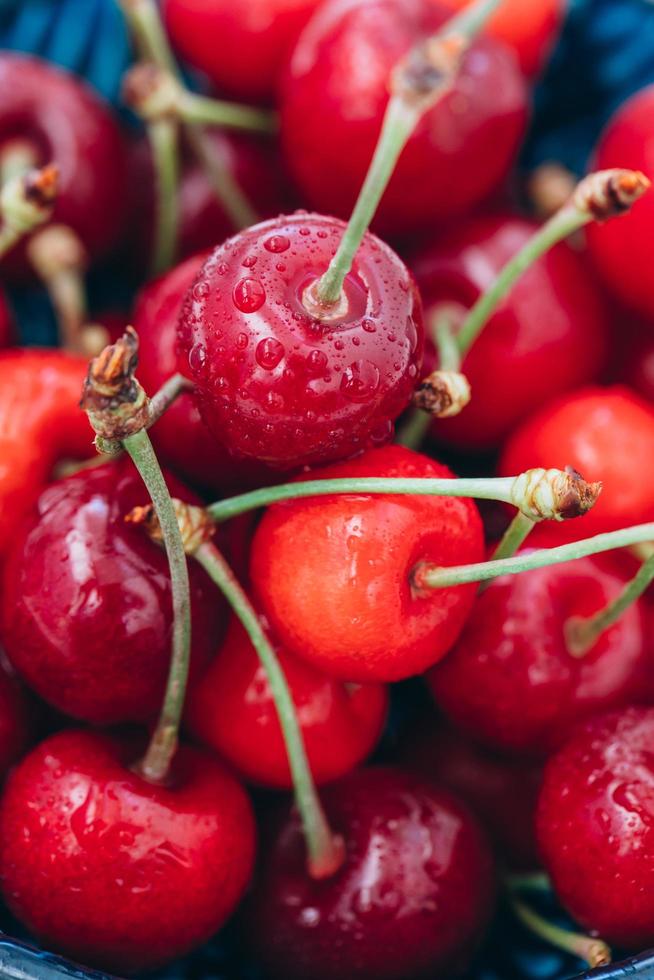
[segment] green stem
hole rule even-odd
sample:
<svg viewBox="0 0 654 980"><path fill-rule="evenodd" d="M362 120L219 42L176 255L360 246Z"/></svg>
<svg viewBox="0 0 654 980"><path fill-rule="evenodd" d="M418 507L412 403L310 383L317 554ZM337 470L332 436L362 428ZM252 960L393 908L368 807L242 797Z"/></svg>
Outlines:
<svg viewBox="0 0 654 980"><path fill-rule="evenodd" d="M158 275L168 270L174 263L177 247L178 227L179 221L178 190L180 169L179 160L179 136L177 123L169 118L149 122L147 128L155 171L156 195L156 228L155 243L152 261L152 274Z"/></svg>
<svg viewBox="0 0 654 980"><path fill-rule="evenodd" d="M431 415L421 409L413 407L409 411L406 420L397 432L395 441L398 445L418 451L425 441L430 431L433 420Z"/></svg>
<svg viewBox="0 0 654 980"><path fill-rule="evenodd" d="M580 541L511 558L468 565L447 567L425 566L418 567L414 573L417 589L442 588L483 581L509 574L517 574L536 569L562 563L651 540L654 536L654 523L647 523L626 528L618 531L605 533Z"/></svg>
<svg viewBox="0 0 654 980"><path fill-rule="evenodd" d="M536 525L534 521L519 511L513 519L492 555L493 561L509 558L516 554ZM484 591L490 583L480 583L479 589L480 593Z"/></svg>
<svg viewBox="0 0 654 980"><path fill-rule="evenodd" d="M187 137L194 154L201 165L219 203L231 221L236 231L249 227L261 220L237 181L221 156L207 136L202 127L189 124L185 126Z"/></svg>
<svg viewBox="0 0 654 980"><path fill-rule="evenodd" d="M154 424L165 412L170 406L182 393L192 390L193 385L187 378L180 374L175 374L162 385L162 386L149 401L149 418L148 427Z"/></svg>
<svg viewBox="0 0 654 980"><path fill-rule="evenodd" d="M4 184L11 180L24 174L28 171L38 166L39 155L35 144L29 139L17 138L5 144L0 153L0 185Z"/></svg>
<svg viewBox="0 0 654 980"><path fill-rule="evenodd" d="M154 506L161 528L170 569L173 607L173 631L170 670L162 710L155 730L143 760L139 763L138 770L146 780L156 783L165 782L176 750L185 697L190 657L191 625L189 579L186 555L174 507L160 467L146 431L142 430L124 440L123 445L139 471Z"/></svg>
<svg viewBox="0 0 654 980"><path fill-rule="evenodd" d="M233 128L264 133L272 133L276 130L277 122L273 113L245 105L216 100L184 90L179 109L179 116L183 122L192 124Z"/></svg>
<svg viewBox="0 0 654 980"><path fill-rule="evenodd" d="M517 891L528 890L542 892L551 893L552 889L551 881L545 872L527 872L523 873L511 873L505 876L505 885L511 891Z"/></svg>
<svg viewBox="0 0 654 980"><path fill-rule="evenodd" d="M118 0L123 13L129 24L141 54L145 60L149 60L178 76L180 72L162 22L156 0Z"/></svg>
<svg viewBox="0 0 654 980"><path fill-rule="evenodd" d="M618 621L626 610L643 595L654 579L654 557L650 557L644 563L619 596L600 611L588 618L576 617L569 620L566 625L566 641L569 651L576 656L583 656L590 650L605 631Z"/></svg>
<svg viewBox="0 0 654 980"><path fill-rule="evenodd" d="M510 903L514 914L531 932L550 945L571 955L581 958L592 968L608 965L611 961L611 950L602 940L561 928L543 918L528 905L514 896L510 896Z"/></svg>
<svg viewBox="0 0 654 980"><path fill-rule="evenodd" d="M431 332L437 349L439 368L443 370L454 371L461 371L461 357L456 336L453 330L452 304L442 304L436 308L431 319Z"/></svg>
<svg viewBox="0 0 654 980"><path fill-rule="evenodd" d="M314 878L323 878L332 875L341 865L343 858L343 842L332 833L323 810L310 769L295 706L283 671L276 655L246 594L218 549L212 543L204 543L193 555L220 589L248 634L266 673L283 734L294 784L296 804L301 817L307 846L309 869Z"/></svg>

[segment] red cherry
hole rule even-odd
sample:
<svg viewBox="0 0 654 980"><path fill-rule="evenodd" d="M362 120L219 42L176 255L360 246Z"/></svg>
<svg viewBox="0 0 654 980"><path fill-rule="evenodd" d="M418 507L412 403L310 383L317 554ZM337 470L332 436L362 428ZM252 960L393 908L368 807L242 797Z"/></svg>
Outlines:
<svg viewBox="0 0 654 980"><path fill-rule="evenodd" d="M250 228L215 250L203 267L183 309L179 325L180 348L188 357L188 372L197 386L200 410L210 429L231 451L285 468L351 455L371 444L382 444L392 438L394 420L406 406L419 376L423 339L420 301L411 276L395 253L374 236L366 235L344 285L343 299L332 319L315 319L302 304L307 290L325 272L345 229L339 220L297 212Z"/></svg>
<svg viewBox="0 0 654 980"><path fill-rule="evenodd" d="M502 41L514 49L523 72L528 76L536 75L541 70L550 54L559 31L566 11L566 0L532 0L528 4L521 0L504 0L498 10L489 21L486 30L489 35ZM468 5L468 0L436 0L439 5L454 10L459 10Z"/></svg>
<svg viewBox="0 0 654 980"><path fill-rule="evenodd" d="M169 572L165 553L137 527L125 523L125 515L149 498L131 461L126 457L116 462L84 470L50 487L40 496L37 511L16 538L6 563L1 612L1 639L12 664L47 702L74 717L100 724L131 720L144 721L154 716L161 705L170 661L172 614ZM197 670L206 665L220 636L224 613L213 586L199 566L192 565L193 659ZM196 503L195 498L172 477L167 478L173 495Z"/></svg>
<svg viewBox="0 0 654 980"><path fill-rule="evenodd" d="M537 831L541 853L558 895L579 923L607 941L626 949L640 950L654 943L654 894L650 885L654 859L654 761L652 755L654 740L654 709L633 708L596 719L587 724L547 765L537 813Z"/></svg>
<svg viewBox="0 0 654 980"><path fill-rule="evenodd" d="M264 466L251 461L233 458L204 425L191 394L182 394L170 407L151 430L153 443L162 460L194 484L205 487L221 494L273 482L273 474ZM134 325L139 335L140 346L139 379L148 394L152 396L174 374L184 366L176 351L177 322L185 295L195 281L206 255L192 257L146 287L138 297L134 312Z"/></svg>
<svg viewBox="0 0 654 980"><path fill-rule="evenodd" d="M420 672L444 656L460 632L474 600L475 586L430 591L427 595L412 593L411 572L421 560L444 566L482 560L484 547L481 520L472 500L439 497L366 495L299 499L269 508L261 521L252 547L251 578L267 616L285 648L330 675L352 681L395 681ZM452 477L447 467L409 450L393 446L363 454L352 461L320 470L320 477Z"/></svg>
<svg viewBox="0 0 654 980"><path fill-rule="evenodd" d="M623 352L623 362L620 366L617 379L650 403L654 403L654 335L650 325L641 321L637 321L629 326L633 331Z"/></svg>
<svg viewBox="0 0 654 980"><path fill-rule="evenodd" d="M389 77L396 63L420 40L439 29L448 13L428 0L372 0L344 3L340 0L324 2L298 41L281 92L281 139L290 170L310 205L325 213L348 217L358 195L375 148L389 96ZM526 123L526 87L510 52L489 38L481 38L472 45L449 95L427 112L404 149L379 209L375 225L387 235L432 228L441 218L466 212L497 188L505 177L517 152Z"/></svg>
<svg viewBox="0 0 654 980"><path fill-rule="evenodd" d="M511 868L521 871L533 870L540 865L536 847L534 819L537 798L542 778L541 768L532 762L499 756L466 739L459 733L445 726L433 716L420 718L411 731L403 736L400 745L400 760L404 766L450 790L470 807L486 828L500 852Z"/></svg>
<svg viewBox="0 0 654 980"><path fill-rule="evenodd" d="M586 388L555 400L542 408L516 429L508 441L499 462L499 474L513 475L531 467L563 467L570 465L579 470L588 481L602 481L603 487L598 503L581 519L560 524L543 521L529 540L554 545L654 519L654 409L626 388L616 386L608 388Z"/></svg>
<svg viewBox="0 0 654 980"><path fill-rule="evenodd" d="M654 202L651 195L646 195L636 208L619 220L589 227L588 236L590 252L603 279L611 289L628 307L651 318L654 314L654 297L648 281L649 276L651 247L651 229L654 218ZM650 178L654 178L654 133L651 126L651 118L654 111L654 85L640 91L619 108L599 141L592 169L604 169L618 166L641 170Z"/></svg>
<svg viewBox="0 0 654 980"><path fill-rule="evenodd" d="M97 95L79 79L50 64L35 58L4 51L0 58L0 147L18 137L33 145L39 166L55 161L59 169L58 195L53 220L70 226L78 235L92 258L103 255L115 245L124 227L127 209L125 148L119 129L110 112Z"/></svg>
<svg viewBox="0 0 654 980"><path fill-rule="evenodd" d="M490 320L464 360L463 369L471 384L473 400L458 417L434 423L433 431L438 439L458 447L485 449L498 447L518 422L553 396L598 378L608 351L609 321L598 288L579 254L562 242L535 262L521 277ZM425 319L429 323L439 303L454 303L467 310L490 286L504 266L536 232L537 224L506 213L468 220L416 254L410 262L425 304ZM426 375L436 361L432 345L428 345Z"/></svg>
<svg viewBox="0 0 654 980"><path fill-rule="evenodd" d="M32 700L14 675L9 670L0 659L0 778L4 776L9 769L26 751L33 739L35 724L35 719L38 714L36 703Z"/></svg>
<svg viewBox="0 0 654 980"><path fill-rule="evenodd" d="M13 319L6 300L4 293L0 291L0 348L10 346L14 340L14 332Z"/></svg>
<svg viewBox="0 0 654 980"><path fill-rule="evenodd" d="M616 624L606 631L584 656L575 656L566 643L565 624L575 617L587 618L618 597L634 571L633 562L617 554L571 562L497 579L480 595L459 639L448 657L428 674L428 681L437 702L453 722L488 747L541 758L562 744L578 720L652 696L652 650L648 638L648 624L641 602L630 606Z"/></svg>
<svg viewBox="0 0 654 980"><path fill-rule="evenodd" d="M318 882L308 878L302 832L294 814L281 827L265 856L261 876L253 895L253 940L266 966L275 977L320 980L409 980L414 977L454 977L469 960L490 916L494 894L493 860L484 838L469 813L452 796L411 774L392 769L367 769L352 774L320 793L331 825L346 838L345 865L331 878Z"/></svg>
<svg viewBox="0 0 654 980"><path fill-rule="evenodd" d="M240 623L233 619L226 641L191 696L187 713L187 724L192 733L232 764L245 779L267 786L293 788L287 754L270 689L256 653ZM381 734L388 707L388 695L385 687L378 685L346 685L325 676L278 647L277 652L295 704L312 774L317 784L328 782L346 774L369 755Z"/></svg>
<svg viewBox="0 0 654 980"><path fill-rule="evenodd" d="M236 4L228 0L164 0L163 9L167 29L175 46L185 60L205 73L219 88L235 97L251 101L272 101L279 75L290 50L304 25L318 4L318 0L248 0L248 4ZM216 46L216 38L220 38L220 50Z"/></svg>
<svg viewBox="0 0 654 980"><path fill-rule="evenodd" d="M130 769L138 756L133 743L90 732L68 731L52 736L30 753L9 779L0 810L2 891L8 907L45 945L91 966L123 972L150 970L186 953L209 938L227 919L241 897L251 873L254 847L254 821L249 801L240 786L212 755L186 747L178 749L169 785L149 785Z"/></svg>

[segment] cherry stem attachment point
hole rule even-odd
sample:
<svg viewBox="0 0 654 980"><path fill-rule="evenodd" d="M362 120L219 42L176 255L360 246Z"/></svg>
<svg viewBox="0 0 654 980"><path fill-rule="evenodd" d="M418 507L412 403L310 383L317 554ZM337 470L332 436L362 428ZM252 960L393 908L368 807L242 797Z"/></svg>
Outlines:
<svg viewBox="0 0 654 980"><path fill-rule="evenodd" d="M36 145L31 139L17 138L5 142L0 151L0 186L15 178L22 176L30 170L38 167L39 155Z"/></svg>
<svg viewBox="0 0 654 980"><path fill-rule="evenodd" d="M603 940L586 935L570 931L554 924L538 914L533 908L512 894L509 899L512 910L516 916L528 930L553 947L584 960L590 968L596 968L610 964L612 955L610 948Z"/></svg>
<svg viewBox="0 0 654 980"><path fill-rule="evenodd" d="M50 164L40 169L34 170L15 176L2 186L0 193L0 259L6 254L23 238L45 223L51 218L55 204L58 186L59 171L56 165Z"/></svg>
<svg viewBox="0 0 654 980"><path fill-rule="evenodd" d="M644 594L654 579L654 557L650 557L642 565L636 574L625 587L619 596L591 617L572 617L565 625L565 639L569 652L576 657L583 657L594 645L602 634L619 620L625 611Z"/></svg>
<svg viewBox="0 0 654 980"><path fill-rule="evenodd" d="M522 513L518 512L507 529L492 555L492 560L496 561L514 556L526 540L536 525L536 522ZM479 590L481 594L490 583L480 583Z"/></svg>

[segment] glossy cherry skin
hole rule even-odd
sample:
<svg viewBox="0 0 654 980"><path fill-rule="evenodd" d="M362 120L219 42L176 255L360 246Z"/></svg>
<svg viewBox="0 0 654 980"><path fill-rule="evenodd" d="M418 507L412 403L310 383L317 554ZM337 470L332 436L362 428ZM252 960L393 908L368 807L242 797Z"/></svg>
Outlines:
<svg viewBox="0 0 654 980"><path fill-rule="evenodd" d="M125 523L125 514L149 499L134 465L126 458L82 471L50 487L41 495L34 513L17 535L6 563L1 602L0 635L9 659L17 670L46 701L68 715L97 724L150 720L160 709L170 661L172 614L169 571L164 550L150 540L141 527ZM192 588L192 659L196 672L205 667L214 651L224 625L224 609L214 587L199 566L190 565ZM172 477L167 478L173 495L194 502L198 501Z"/></svg>
<svg viewBox="0 0 654 980"><path fill-rule="evenodd" d="M639 202L628 215L602 225L589 225L588 234L590 253L603 280L628 307L650 318L654 317L654 298L648 282L654 215L654 201L650 192ZM654 133L651 126L651 119L654 108L654 84L640 91L620 107L608 125L599 142L592 165L593 170L620 166L643 171L650 179L654 179Z"/></svg>
<svg viewBox="0 0 654 980"><path fill-rule="evenodd" d="M419 977L453 978L467 964L488 922L494 899L493 860L485 839L469 812L448 793L401 769L372 769L356 771L320 793L331 825L346 841L345 863L333 877L316 883L307 876L305 850L297 816L291 815L281 826L265 855L261 875L253 894L252 938L265 965L274 977L320 980L412 980Z"/></svg>
<svg viewBox="0 0 654 980"><path fill-rule="evenodd" d="M409 732L402 736L399 748L400 764L424 778L448 789L469 806L483 824L505 862L516 871L530 871L540 866L535 837L535 809L542 776L541 767L532 761L505 757L476 744L431 715L419 719Z"/></svg>
<svg viewBox="0 0 654 980"><path fill-rule="evenodd" d="M219 89L234 97L250 101L273 101L278 78L292 47L305 24L318 4L318 0L248 0L247 4L235 4L229 0L164 0L163 11L167 29L176 48L184 59L207 75ZM216 38L220 38L220 51L216 46Z"/></svg>
<svg viewBox="0 0 654 980"><path fill-rule="evenodd" d="M4 899L18 919L48 947L88 965L123 973L154 969L202 944L225 922L242 896L250 876L255 843L254 819L249 801L241 786L212 755L183 745L177 752L168 785L150 785L131 770L143 746L98 733L70 730L52 736L33 750L10 776L0 810L0 867Z"/></svg>
<svg viewBox="0 0 654 980"><path fill-rule="evenodd" d="M4 553L19 520L30 508L50 478L55 464L65 458L82 459L95 454L92 431L86 415L78 408L82 385L88 366L87 360L57 351L25 349L0 352L0 553Z"/></svg>
<svg viewBox="0 0 654 980"><path fill-rule="evenodd" d="M244 779L266 786L291 789L292 780L281 730L265 672L242 626L234 618L224 643L209 668L193 691L187 710L187 726L194 735L228 761ZM333 680L285 651L276 649L295 706L313 778L319 784L337 779L352 770L370 754L380 736L388 710L388 693L384 685L352 685Z"/></svg>
<svg viewBox="0 0 654 980"><path fill-rule="evenodd" d="M127 179L125 146L117 124L110 111L93 90L78 78L40 59L4 51L0 58L0 153L5 143L19 137L32 142L37 152L39 166L54 161L59 168L59 188L53 220L70 226L80 237L91 258L103 255L115 245L124 228L127 210Z"/></svg>
<svg viewBox="0 0 654 980"><path fill-rule="evenodd" d="M288 166L306 200L318 211L347 218L354 205L373 154L389 95L389 79L392 69L414 44L440 28L448 13L429 0L330 0L322 5L299 39L281 88L281 138ZM386 236L433 229L441 219L467 212L496 189L508 173L525 129L527 96L524 80L510 51L487 37L474 42L451 92L425 115L404 149L378 210L374 227Z"/></svg>
<svg viewBox="0 0 654 980"><path fill-rule="evenodd" d="M220 494L253 488L273 481L274 475L267 467L250 460L234 458L212 434L202 420L193 395L189 394L180 395L151 430L153 443L161 459L182 476L194 484ZM204 253L188 259L144 288L137 298L133 319L140 341L139 379L148 394L153 396L171 376L184 368L183 359L177 355L177 323L185 296L193 284L206 257Z"/></svg>
<svg viewBox="0 0 654 980"><path fill-rule="evenodd" d="M329 675L352 681L394 681L419 673L442 658L458 636L474 602L475 587L463 586L415 594L411 584L412 570L423 560L444 566L482 560L484 547L481 521L474 503L467 499L405 495L389 496L356 494L291 501L268 508L256 532L251 555L251 579L266 614L284 647ZM331 466L309 475L314 478L399 477L453 477L447 467L409 450L393 446L368 452L347 463Z"/></svg>
<svg viewBox="0 0 654 980"><path fill-rule="evenodd" d="M566 643L565 626L572 617L588 617L618 597L638 566L629 558L619 554L589 558L498 579L480 595L460 637L448 657L428 674L428 682L438 704L452 721L488 748L543 758L563 743L577 721L610 709L652 697L652 648L648 636L651 624L641 603L633 604L583 657L573 656Z"/></svg>
<svg viewBox="0 0 654 980"><path fill-rule="evenodd" d="M300 212L258 225L234 237L210 255L188 296L179 321L179 346L188 359L185 370L196 384L201 414L212 431L232 452L284 468L345 457L372 445L380 445L393 438L394 421L408 403L421 370L423 341L421 305L416 287L405 265L389 247L370 234L365 237L344 286L345 309L330 322L312 317L303 304L306 290L316 283L329 264L345 229L342 221Z"/></svg>
<svg viewBox="0 0 654 980"><path fill-rule="evenodd" d="M537 832L541 854L558 896L580 925L623 949L642 950L654 942L654 895L650 886L654 861L654 710L635 707L590 721L547 765L537 813Z"/></svg>
<svg viewBox="0 0 654 980"><path fill-rule="evenodd" d="M553 396L597 379L607 357L610 323L598 287L581 256L562 242L531 266L518 281L483 330L462 364L474 396L460 416L435 423L432 431L438 440L462 449L496 449L519 422ZM425 306L425 322L430 323L439 304L448 302L461 308L461 317L488 288L508 261L527 243L539 226L506 212L468 220L415 253L409 264L416 277ZM427 345L426 374L436 362L432 343Z"/></svg>
<svg viewBox="0 0 654 980"><path fill-rule="evenodd" d="M602 481L603 487L598 502L584 517L561 524L546 522L538 526L530 540L549 545L571 541L634 524L654 520L654 408L625 387L614 386L607 388L586 388L548 403L516 429L506 444L498 465L500 475L513 475L532 467L574 467L589 481Z"/></svg>

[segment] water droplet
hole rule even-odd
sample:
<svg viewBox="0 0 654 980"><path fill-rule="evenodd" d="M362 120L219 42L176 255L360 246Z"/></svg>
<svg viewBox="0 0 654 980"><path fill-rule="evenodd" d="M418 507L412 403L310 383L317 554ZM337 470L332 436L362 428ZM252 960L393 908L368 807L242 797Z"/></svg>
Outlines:
<svg viewBox="0 0 654 980"><path fill-rule="evenodd" d="M221 276L225 275L229 270L229 266L225 263L220 263L216 268L216 273Z"/></svg>
<svg viewBox="0 0 654 980"><path fill-rule="evenodd" d="M246 349L248 345L248 335L242 332L237 335L236 341L236 345L237 349L242 350Z"/></svg>
<svg viewBox="0 0 654 980"><path fill-rule="evenodd" d="M257 256L253 255L249 255L244 258L242 262L242 265L247 268L253 268L256 264L257 260Z"/></svg>
<svg viewBox="0 0 654 980"><path fill-rule="evenodd" d="M279 253L286 251L290 246L290 241L286 236L280 235L276 235L264 240L264 246L268 252Z"/></svg>
<svg viewBox="0 0 654 980"><path fill-rule="evenodd" d="M280 362L284 356L285 352L285 348L279 341L272 337L268 337L260 341L257 346L255 355L256 359L260 366L268 370L274 369Z"/></svg>
<svg viewBox="0 0 654 980"><path fill-rule="evenodd" d="M315 349L308 354L306 360L307 368L313 375L318 375L324 372L328 364L328 358L322 351Z"/></svg>
<svg viewBox="0 0 654 980"><path fill-rule="evenodd" d="M312 928L317 926L320 922L321 916L319 909L311 907L307 907L302 909L299 915L298 920L301 926Z"/></svg>
<svg viewBox="0 0 654 980"><path fill-rule="evenodd" d="M285 404L283 396L273 391L269 391L265 397L265 401L267 409L274 412L283 410Z"/></svg>
<svg viewBox="0 0 654 980"><path fill-rule="evenodd" d="M205 348L201 343L197 343L189 350L188 359L189 366L192 372L198 372L202 371L206 362L206 352Z"/></svg>
<svg viewBox="0 0 654 980"><path fill-rule="evenodd" d="M277 271L282 273L286 271L287 267L284 263L277 263L275 267Z"/></svg>
<svg viewBox="0 0 654 980"><path fill-rule="evenodd" d="M418 335L415 323L411 317L407 318L406 335L409 344L409 348L411 355L415 352L418 345Z"/></svg>
<svg viewBox="0 0 654 980"><path fill-rule="evenodd" d="M299 230L299 234L306 237L307 235L308 237L311 233L311 229L309 228L304 227Z"/></svg>
<svg viewBox="0 0 654 980"><path fill-rule="evenodd" d="M375 323L371 320L367 318L362 319L362 327L365 332L370 333L375 333L377 328Z"/></svg>
<svg viewBox="0 0 654 980"><path fill-rule="evenodd" d="M344 372L341 381L341 391L349 400L357 402L364 402L377 391L380 381L380 371L371 361L361 359L353 362Z"/></svg>
<svg viewBox="0 0 654 980"><path fill-rule="evenodd" d="M339 351L343 350L345 346L344 342L341 340L336 340L334 344L335 349Z"/></svg>
<svg viewBox="0 0 654 980"><path fill-rule="evenodd" d="M393 435L394 431L394 426L392 420L382 420L373 427L369 434L369 443L373 446L379 446L384 445L389 442Z"/></svg>
<svg viewBox="0 0 654 980"><path fill-rule="evenodd" d="M195 284L193 288L193 295L196 300L201 300L207 297L210 293L210 288L209 283L205 280L201 280Z"/></svg>
<svg viewBox="0 0 654 980"><path fill-rule="evenodd" d="M255 312L261 308L266 299L266 295L263 285L259 280L251 278L246 278L239 281L235 286L233 290L233 301L237 308L242 312L247 314Z"/></svg>

